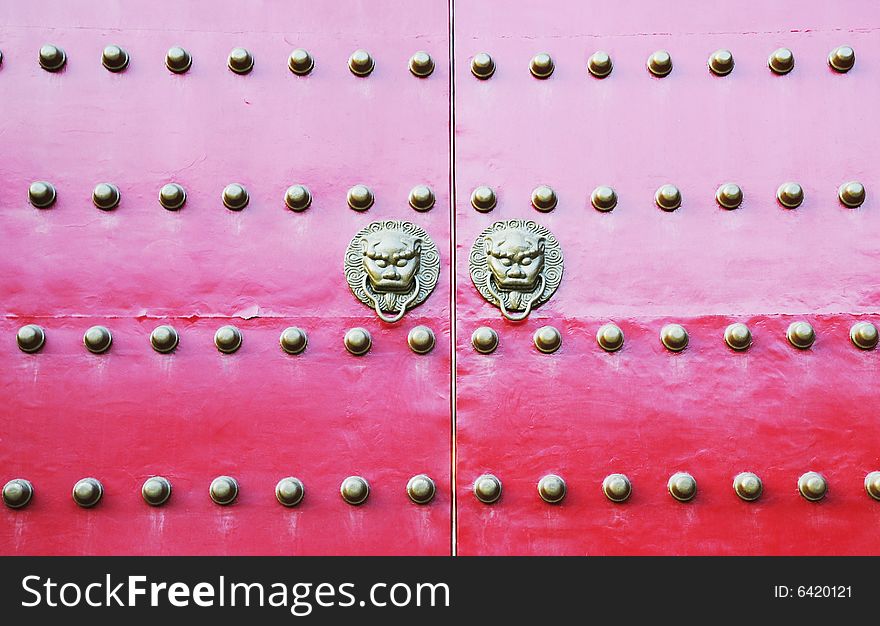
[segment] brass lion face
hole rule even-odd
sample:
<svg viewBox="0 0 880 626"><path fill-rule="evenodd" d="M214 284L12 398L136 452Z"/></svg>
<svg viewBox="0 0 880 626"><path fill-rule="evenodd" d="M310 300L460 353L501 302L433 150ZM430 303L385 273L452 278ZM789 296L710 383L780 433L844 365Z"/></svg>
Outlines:
<svg viewBox="0 0 880 626"><path fill-rule="evenodd" d="M521 291L533 291L544 268L544 256L545 238L518 229L507 228L484 237L488 265L493 275L495 282L501 289Z"/></svg>
<svg viewBox="0 0 880 626"><path fill-rule="evenodd" d="M385 230L365 235L361 240L363 252L363 265L373 289L380 293L394 292L399 293L411 291L420 266L421 248L421 239L406 235L399 231Z"/></svg>

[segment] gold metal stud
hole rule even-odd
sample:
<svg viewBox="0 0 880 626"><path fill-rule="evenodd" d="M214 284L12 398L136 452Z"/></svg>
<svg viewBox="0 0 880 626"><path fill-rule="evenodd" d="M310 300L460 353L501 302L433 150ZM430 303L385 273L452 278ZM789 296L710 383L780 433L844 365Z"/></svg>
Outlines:
<svg viewBox="0 0 880 626"><path fill-rule="evenodd" d="M708 66L711 72L718 76L726 76L734 69L734 61L732 53L726 49L719 49L711 54L708 61Z"/></svg>
<svg viewBox="0 0 880 626"><path fill-rule="evenodd" d="M241 47L237 47L232 49L229 55L227 64L230 70L237 74L245 75L251 72L254 66L254 56L246 49Z"/></svg>
<svg viewBox="0 0 880 626"><path fill-rule="evenodd" d="M310 53L305 49L297 48L290 53L288 60L288 67L291 72L299 76L307 75L314 69L314 60Z"/></svg>
<svg viewBox="0 0 880 626"><path fill-rule="evenodd" d="M161 188L159 194L159 201L162 207L171 211L176 211L183 207L186 201L186 192L182 186L176 183L168 183Z"/></svg>
<svg viewBox="0 0 880 626"><path fill-rule="evenodd" d="M488 212L495 208L497 204L497 198L495 192L489 186L478 186L473 191L471 195L471 204L478 212Z"/></svg>
<svg viewBox="0 0 880 626"><path fill-rule="evenodd" d="M727 345L732 349L738 351L742 351L746 350L750 347L752 340L751 332L746 324L740 323L733 323L726 327L724 334L724 339Z"/></svg>
<svg viewBox="0 0 880 626"><path fill-rule="evenodd" d="M556 208L558 201L555 191L550 187L546 185L540 185L533 190L531 196L531 202L533 207L537 210L543 212L549 212Z"/></svg>
<svg viewBox="0 0 880 626"><path fill-rule="evenodd" d="M45 70L51 72L58 72L65 66L67 58L64 50L51 44L45 44L40 48L39 55L39 65Z"/></svg>
<svg viewBox="0 0 880 626"><path fill-rule="evenodd" d="M550 55L546 53L539 53L532 58L529 65L530 74L539 79L545 79L551 76L555 68L553 61Z"/></svg>
<svg viewBox="0 0 880 626"><path fill-rule="evenodd" d="M850 337L853 344L857 347L864 350L870 350L875 348L878 344L878 329L873 323L861 321L854 324L850 330Z"/></svg>
<svg viewBox="0 0 880 626"><path fill-rule="evenodd" d="M436 491L436 486L433 480L427 474L420 474L410 478L406 486L406 492L411 501L421 505L429 503L435 497Z"/></svg>
<svg viewBox="0 0 880 626"><path fill-rule="evenodd" d="M370 492L370 488L368 482L363 478L359 476L348 476L342 483L340 487L340 493L344 501L352 505L362 505L367 499Z"/></svg>
<svg viewBox="0 0 880 626"><path fill-rule="evenodd" d="M16 478L6 483L3 488L2 493L2 500L7 507L14 509L21 508L27 505L31 500L34 493L34 489L32 483L26 479Z"/></svg>
<svg viewBox="0 0 880 626"><path fill-rule="evenodd" d="M697 485L693 476L685 472L677 472L670 477L667 486L670 495L678 501L685 502L692 500L696 495L697 489Z"/></svg>
<svg viewBox="0 0 880 626"><path fill-rule="evenodd" d="M105 47L102 53L102 65L111 72L117 73L125 70L129 63L129 55L127 51L116 45L110 45Z"/></svg>
<svg viewBox="0 0 880 626"><path fill-rule="evenodd" d="M120 201L121 197L119 190L116 186L110 183L100 183L93 189L92 200L94 205L101 210L109 211L117 207Z"/></svg>
<svg viewBox="0 0 880 626"><path fill-rule="evenodd" d="M476 329L473 333L471 339L474 348L478 353L487 354L494 352L498 345L498 334L491 328L483 326Z"/></svg>
<svg viewBox="0 0 880 626"><path fill-rule="evenodd" d="M478 477L474 483L473 490L476 497L479 501L487 504L491 504L495 502L501 497L502 491L502 486L500 480L495 476L491 474L485 474Z"/></svg>
<svg viewBox="0 0 880 626"><path fill-rule="evenodd" d="M374 204L374 197L372 191L366 186L361 183L350 188L347 193L347 203L350 208L357 211L366 211Z"/></svg>
<svg viewBox="0 0 880 626"><path fill-rule="evenodd" d="M655 194L655 202L658 207L665 211L673 211L681 206L682 199L680 191L676 186L669 184L665 184L658 188Z"/></svg>
<svg viewBox="0 0 880 626"><path fill-rule="evenodd" d="M112 337L110 331L104 326L97 325L89 328L85 333L83 337L83 342L86 348L93 353L98 354L108 351L112 343Z"/></svg>
<svg viewBox="0 0 880 626"><path fill-rule="evenodd" d="M772 53L768 60L769 69L776 74L781 75L789 73L794 67L794 57L792 51L787 48L779 48Z"/></svg>
<svg viewBox="0 0 880 626"><path fill-rule="evenodd" d="M653 53L647 60L647 67L651 74L657 77L666 77L672 70L673 66L670 54L664 50L660 50Z"/></svg>
<svg viewBox="0 0 880 626"><path fill-rule="evenodd" d="M721 208L730 210L738 208L741 204L743 200L743 193L739 185L732 183L725 183L718 188L715 195L716 201Z"/></svg>
<svg viewBox="0 0 880 626"><path fill-rule="evenodd" d="M761 479L755 474L751 472L742 472L735 476L733 482L733 487L737 496L746 501L753 501L758 499L762 495L763 489L763 485Z"/></svg>
<svg viewBox="0 0 880 626"><path fill-rule="evenodd" d="M478 53L471 59L471 72L477 79L485 80L491 77L494 73L496 68L495 63L489 54L485 53Z"/></svg>
<svg viewBox="0 0 880 626"><path fill-rule="evenodd" d="M284 352L294 355L302 353L307 348L308 342L308 338L306 332L298 327L287 327L281 334L279 340L280 345Z"/></svg>
<svg viewBox="0 0 880 626"><path fill-rule="evenodd" d="M831 51L828 58L828 62L831 68L840 73L846 73L854 66L855 60L855 54L853 49L848 46L839 46Z"/></svg>
<svg viewBox="0 0 880 626"><path fill-rule="evenodd" d="M564 479L557 475L553 474L549 474L540 479L537 486L538 492L542 500L548 503L554 504L562 501L566 497L567 487Z"/></svg>
<svg viewBox="0 0 880 626"><path fill-rule="evenodd" d="M242 346L243 337L239 329L232 325L224 325L215 332L214 339L214 344L219 351L227 354L236 352Z"/></svg>
<svg viewBox="0 0 880 626"><path fill-rule="evenodd" d="M372 339L370 334L365 328L357 327L348 330L344 336L344 344L347 351L356 356L360 356L365 354L370 350L372 343Z"/></svg>
<svg viewBox="0 0 880 626"><path fill-rule="evenodd" d="M798 481L798 489L801 495L806 499L810 501L817 501L822 499L826 496L828 487L826 479L820 474L813 471L809 471L802 475Z"/></svg>
<svg viewBox="0 0 880 626"><path fill-rule="evenodd" d="M606 212L613 210L617 206L618 198L615 190L609 186L598 186L593 191L591 195L591 204L597 211Z"/></svg>
<svg viewBox="0 0 880 626"><path fill-rule="evenodd" d="M415 77L424 78L431 75L435 68L434 62L430 55L424 51L417 51L409 60L408 66L410 71Z"/></svg>
<svg viewBox="0 0 880 626"><path fill-rule="evenodd" d="M608 352L614 352L620 349L624 344L624 335L621 329L616 325L612 323L606 323L598 329L596 337L597 342L602 349Z"/></svg>
<svg viewBox="0 0 880 626"><path fill-rule="evenodd" d="M866 195L864 186L859 181L851 181L840 185L838 192L838 197L842 204L849 208L856 208L860 206L864 203Z"/></svg>
<svg viewBox="0 0 880 626"><path fill-rule="evenodd" d="M684 327L678 324L672 323L663 326L660 332L660 338L663 345L670 351L677 352L684 350L687 346L689 342L689 337Z"/></svg>
<svg viewBox="0 0 880 626"><path fill-rule="evenodd" d="M312 197L309 189L305 185L296 184L291 186L286 190L284 200L287 207L291 210L297 212L305 211L311 205Z"/></svg>
<svg viewBox="0 0 880 626"><path fill-rule="evenodd" d="M210 483L209 492L210 497L216 504L224 506L232 504L236 499L239 493L239 485L237 480L233 477L224 475L216 478Z"/></svg>
<svg viewBox="0 0 880 626"><path fill-rule="evenodd" d="M39 351L45 343L45 332L43 328L35 324L29 324L19 328L16 335L17 344L20 350L27 353L33 353Z"/></svg>
<svg viewBox="0 0 880 626"><path fill-rule="evenodd" d="M626 475L618 473L614 473L609 475L603 480L602 487L603 492L606 497L613 502L619 503L628 500L632 493L632 486L630 481Z"/></svg>
<svg viewBox="0 0 880 626"><path fill-rule="evenodd" d="M800 206L804 199L804 191L800 184L793 182L789 182L781 184L777 191L777 200L783 207L792 209Z"/></svg>
<svg viewBox="0 0 880 626"><path fill-rule="evenodd" d="M172 351L178 346L179 340L179 336L176 330L171 325L160 325L151 332L150 341L152 348L159 353L168 353Z"/></svg>
<svg viewBox="0 0 880 626"><path fill-rule="evenodd" d="M547 325L537 329L533 336L533 341L537 349L543 353L553 353L559 349L562 342L562 338L560 333L555 327Z"/></svg>
<svg viewBox="0 0 880 626"><path fill-rule="evenodd" d="M876 500L880 500L880 471L872 471L866 475L864 483L866 491L870 496Z"/></svg>
<svg viewBox="0 0 880 626"><path fill-rule="evenodd" d="M170 481L164 477L160 476L154 476L149 478L143 483L141 493L143 498L146 503L152 506L160 506L167 502L171 495L172 491L172 487Z"/></svg>
<svg viewBox="0 0 880 626"><path fill-rule="evenodd" d="M225 187L222 194L222 201L225 207L231 210L239 211L245 208L249 202L249 195L246 189L243 185L236 183L232 183Z"/></svg>
<svg viewBox="0 0 880 626"><path fill-rule="evenodd" d="M359 49L354 52L351 55L348 63L350 71L357 76L363 77L368 75L374 70L375 66L374 60L366 50Z"/></svg>
<svg viewBox="0 0 880 626"><path fill-rule="evenodd" d="M84 508L89 508L94 506L99 502L103 495L104 490L102 484L96 478L87 477L76 482L72 491L72 497L76 504Z"/></svg>
<svg viewBox="0 0 880 626"><path fill-rule="evenodd" d="M795 321L790 324L787 330L787 337L790 343L795 347L801 349L809 349L813 344L815 340L815 332L813 328L808 322L802 321Z"/></svg>
<svg viewBox="0 0 880 626"><path fill-rule="evenodd" d="M409 331L407 341L410 348L415 352L419 354L425 354L431 351L435 345L435 336L432 330L426 326L416 326Z"/></svg>
<svg viewBox="0 0 880 626"><path fill-rule="evenodd" d="M56 201L57 193L55 188L51 183L44 181L35 181L29 186L28 193L28 200L35 208L48 208Z"/></svg>
<svg viewBox="0 0 880 626"><path fill-rule="evenodd" d="M430 210L435 205L435 197L431 188L425 185L416 185L410 192L408 200L410 206L416 211L423 212Z"/></svg>
<svg viewBox="0 0 880 626"><path fill-rule="evenodd" d="M192 58L188 51L183 48L178 46L173 46L166 52L165 63L167 69L174 73L181 74L186 72L191 68L192 62Z"/></svg>
<svg viewBox="0 0 880 626"><path fill-rule="evenodd" d="M283 478L276 484L275 491L276 498L280 504L286 507L293 507L298 505L302 500L304 496L304 484L297 478L292 476Z"/></svg>
<svg viewBox="0 0 880 626"><path fill-rule="evenodd" d="M597 51L588 59L588 70L590 74L597 78L605 78L612 72L613 66L612 60L608 53L603 51Z"/></svg>

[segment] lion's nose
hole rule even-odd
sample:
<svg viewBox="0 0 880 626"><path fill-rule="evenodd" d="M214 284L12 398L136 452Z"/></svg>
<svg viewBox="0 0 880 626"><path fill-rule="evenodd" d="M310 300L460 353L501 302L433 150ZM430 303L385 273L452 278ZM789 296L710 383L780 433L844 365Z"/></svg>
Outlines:
<svg viewBox="0 0 880 626"><path fill-rule="evenodd" d="M507 275L508 278L513 278L518 279L527 277L524 271L522 271L521 266L515 265L508 270Z"/></svg>
<svg viewBox="0 0 880 626"><path fill-rule="evenodd" d="M400 276L396 269L390 267L383 272L382 277L383 279L392 280L399 280Z"/></svg>

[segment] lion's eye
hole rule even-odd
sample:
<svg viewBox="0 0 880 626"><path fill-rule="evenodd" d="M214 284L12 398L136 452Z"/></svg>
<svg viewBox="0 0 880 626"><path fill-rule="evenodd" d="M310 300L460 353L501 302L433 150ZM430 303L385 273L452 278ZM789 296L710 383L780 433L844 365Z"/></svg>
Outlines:
<svg viewBox="0 0 880 626"><path fill-rule="evenodd" d="M508 267L512 265L512 263L511 259L507 258L501 258L500 261L503 266Z"/></svg>
<svg viewBox="0 0 880 626"><path fill-rule="evenodd" d="M383 268L387 267L388 263L383 259L377 259L376 258L375 263L378 267Z"/></svg>
<svg viewBox="0 0 880 626"><path fill-rule="evenodd" d="M520 263L521 265L526 266L530 265L532 261L531 257L526 256L521 258Z"/></svg>
<svg viewBox="0 0 880 626"><path fill-rule="evenodd" d="M401 258L396 263L397 268L398 267L405 267L408 263L408 259Z"/></svg>

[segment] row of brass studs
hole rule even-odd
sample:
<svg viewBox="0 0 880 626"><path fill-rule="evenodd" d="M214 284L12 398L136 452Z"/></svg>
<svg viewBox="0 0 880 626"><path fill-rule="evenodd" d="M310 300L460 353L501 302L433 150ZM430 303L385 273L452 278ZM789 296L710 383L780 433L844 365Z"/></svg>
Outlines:
<svg viewBox="0 0 880 626"><path fill-rule="evenodd" d="M667 483L667 490L671 497L678 501L687 502L694 499L697 494L697 483L693 476L685 472L677 472L670 477ZM827 479L818 472L810 471L800 476L797 482L798 491L808 501L819 501L826 496L828 489ZM733 480L733 491L743 501L754 501L760 498L763 492L763 483L759 476L752 472L743 472L736 475ZM625 474L615 473L609 475L603 480L601 488L605 496L612 502L621 503L627 501L632 493L632 484ZM486 504L496 503L502 496L502 483L495 475L485 474L478 477L473 484L473 492L477 500ZM543 501L553 504L561 502L567 494L567 484L560 475L550 474L541 478L537 484L537 491ZM880 471L872 471L867 474L864 481L864 487L868 495L876 500L880 500Z"/></svg>
<svg viewBox="0 0 880 626"><path fill-rule="evenodd" d="M4 504L13 509L22 508L30 502L34 494L34 488L31 482L21 477L8 481L3 488L2 497ZM90 508L98 504L104 495L104 487L97 478L87 477L76 482L72 491L72 497L75 503L84 508ZM141 492L144 501L151 506L161 506L168 501L172 493L172 485L166 477L154 476L147 479L142 485ZM210 498L218 505L230 505L237 499L240 489L238 481L232 476L219 476L212 481L209 488ZM305 494L305 487L302 481L295 477L290 476L280 480L275 487L275 496L280 504L287 507L297 506L302 500ZM433 480L425 474L418 474L409 479L406 486L406 492L412 502L419 504L429 504L436 494L436 486ZM359 476L349 476L342 481L340 488L340 495L345 502L352 505L360 505L367 501L370 493L370 487L367 481Z"/></svg>
<svg viewBox="0 0 880 626"><path fill-rule="evenodd" d="M708 69L714 76L728 76L734 70L734 56L728 49L718 49L710 55L707 62ZM838 73L847 73L855 65L855 52L850 46L838 46L829 53L827 60L830 67ZM672 57L667 50L658 50L650 55L646 62L646 69L653 77L662 78L667 76L672 72L673 66ZM794 55L789 48L779 48L768 57L768 67L773 74L784 75L794 70ZM587 71L596 78L605 78L611 74L614 65L610 56L606 51L596 51L588 60ZM488 53L482 52L472 56L470 67L472 74L480 80L486 80L492 77L496 69L496 63ZM555 63L548 53L539 53L529 61L529 70L532 76L538 79L548 79L555 71Z"/></svg>
<svg viewBox="0 0 880 626"><path fill-rule="evenodd" d="M849 181L839 185L837 198L846 208L857 208L864 203L866 196L865 188L859 181ZM740 186L734 183L724 183L715 192L715 201L721 208L731 210L738 208L744 199L744 193ZM779 186L776 193L776 200L783 207L789 209L797 208L803 203L805 195L802 186L795 182L786 182ZM668 212L678 209L682 203L682 192L673 184L664 184L657 189L654 196L654 201L657 207ZM533 208L541 212L550 212L558 206L558 195L549 185L538 185L531 193L530 201ZM595 188L590 195L590 202L595 209L602 212L612 211L618 205L618 195L613 187L603 185ZM484 213L492 211L497 205L497 197L494 190L487 186L478 186L472 192L470 200L472 207L476 210Z"/></svg>
<svg viewBox="0 0 880 626"><path fill-rule="evenodd" d="M45 181L35 181L28 187L28 201L36 208L45 209L51 207L57 199L57 190L52 183ZM118 187L111 183L100 183L93 189L92 202L99 209L109 211L117 207L121 199L121 193ZM167 210L174 211L181 209L187 200L187 194L184 188L176 183L168 183L161 188L158 196L159 204ZM312 202L312 194L306 186L296 183L287 189L284 196L284 204L292 211L300 212L308 209ZM250 197L247 189L239 183L231 183L224 188L221 197L224 206L233 211L241 211L248 205ZM362 212L368 210L374 203L374 194L367 185L359 184L350 188L347 193L347 204L353 210ZM420 213L430 210L435 204L435 195L431 188L425 185L417 185L411 189L408 198L409 206Z"/></svg>
<svg viewBox="0 0 880 626"><path fill-rule="evenodd" d="M63 49L55 45L45 44L40 49L38 59L41 68L49 72L59 72L66 66L67 55ZM117 45L109 45L102 50L101 61L104 68L113 73L123 72L129 66L130 56L125 49ZM248 49L237 47L232 49L227 59L227 68L237 74L244 75L251 72L255 64L254 56ZM166 52L165 65L169 71L179 74L186 73L192 66L192 55L183 47L175 46ZM299 48L292 51L287 60L288 70L297 75L308 75L314 69L315 61L311 54L306 50ZM348 60L348 67L355 76L364 77L370 75L375 68L375 60L366 50L360 49L352 53ZM418 51L411 56L408 62L408 69L415 77L424 78L431 75L435 67L434 61L426 51Z"/></svg>
<svg viewBox="0 0 880 626"><path fill-rule="evenodd" d="M30 353L38 352L44 345L46 340L46 332L40 325L30 324L21 327L16 334L17 345L23 352ZM171 325L160 325L151 332L149 340L153 349L160 353L170 353L176 349L180 341L178 332ZM233 325L226 325L219 328L214 335L214 345L220 352L230 354L236 352L243 344L243 333ZM365 355L372 348L372 336L365 328L355 327L345 332L342 342L349 353L358 356ZM113 340L109 329L103 326L98 325L88 328L83 337L83 343L88 351L97 354L105 353L110 349ZM418 354L426 354L434 348L436 340L433 331L425 326L416 326L408 332L407 342L412 351ZM294 355L302 353L308 345L308 337L305 331L297 327L288 327L282 333L279 340L280 346L284 352Z"/></svg>
<svg viewBox="0 0 880 626"><path fill-rule="evenodd" d="M859 321L851 326L849 336L853 345L863 350L873 350L878 344L878 329L872 322ZM673 352L680 352L688 346L689 336L685 328L679 324L671 323L663 326L658 337L665 348ZM816 334L811 324L805 321L795 321L788 326L786 337L792 346L804 350L809 349L815 341ZM728 347L736 351L746 351L752 344L752 335L748 326L742 323L732 323L724 329L723 338ZM615 352L624 346L624 333L618 326L612 323L606 323L599 328L596 335L597 344L606 352ZM562 346L562 335L554 326L543 326L535 331L533 338L534 345L542 353L554 353ZM489 354L495 351L499 344L499 336L493 328L483 326L476 329L471 336L472 347L479 353Z"/></svg>

